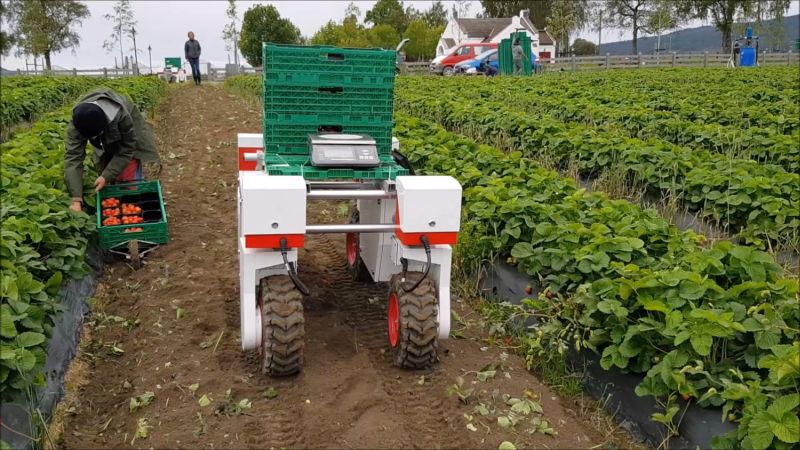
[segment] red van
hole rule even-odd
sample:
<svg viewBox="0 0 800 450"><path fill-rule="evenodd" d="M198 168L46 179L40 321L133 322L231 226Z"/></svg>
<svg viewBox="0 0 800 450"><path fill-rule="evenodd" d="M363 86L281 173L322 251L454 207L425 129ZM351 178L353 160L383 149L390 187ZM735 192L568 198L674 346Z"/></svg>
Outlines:
<svg viewBox="0 0 800 450"><path fill-rule="evenodd" d="M436 74L449 76L454 74L454 66L458 63L465 60L472 59L484 52L497 48L497 43L466 43L458 46L445 55L440 56L434 59L430 65L430 71Z"/></svg>

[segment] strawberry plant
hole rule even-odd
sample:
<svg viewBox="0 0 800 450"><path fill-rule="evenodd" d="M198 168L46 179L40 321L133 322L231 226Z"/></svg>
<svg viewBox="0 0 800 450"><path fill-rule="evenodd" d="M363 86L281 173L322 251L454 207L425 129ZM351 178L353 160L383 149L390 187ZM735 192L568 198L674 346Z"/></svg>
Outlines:
<svg viewBox="0 0 800 450"><path fill-rule="evenodd" d="M705 250L698 245L699 237L689 232L680 232L654 213L645 211L627 202L607 200L601 193L589 194L551 172L539 169L518 152L508 154L469 142L424 122L396 114L396 132L408 157L426 172L453 175L463 183L466 206L462 234L467 233L456 252L471 259L501 255L543 284L547 291L538 299L523 301L522 312L536 313L540 325L518 337L529 358L542 358L574 348L586 347L601 354L601 365L644 374L636 393L660 398L675 394L704 406L722 406L723 418L741 423L738 434L716 438L715 445L784 446L800 439L792 417L797 417L800 407L783 397L795 394L800 378L800 364L797 341L800 322L797 279L780 279L781 269L769 255L749 247L742 247L723 241Z"/></svg>
<svg viewBox="0 0 800 450"><path fill-rule="evenodd" d="M40 370L45 360L47 345L59 307L58 296L63 280L83 276L87 269L84 256L89 237L93 231L93 221L84 213L74 213L68 210L69 200L63 181L63 163L64 139L71 108L65 107L44 116L27 131L16 134L12 139L0 145L3 161L0 174L0 220L3 224L0 242L0 321L0 396L4 401L15 397L43 379ZM100 82L134 99L140 108L151 110L163 93L164 85L156 78L130 78ZM88 169L85 180L88 190L94 177Z"/></svg>
<svg viewBox="0 0 800 450"><path fill-rule="evenodd" d="M3 81L3 94L0 100L0 129L3 133L3 140L7 139L6 132L9 128L20 122L32 122L41 114L63 105L67 102L74 100L81 93L97 85L99 80L91 77L59 77L32 76L28 77L6 77Z"/></svg>
<svg viewBox="0 0 800 450"><path fill-rule="evenodd" d="M590 178L607 171L621 171L629 185L642 184L654 191L670 193L678 198L687 209L724 226L744 242L765 248L771 242L779 242L791 248L800 246L797 230L800 225L800 174L787 172L779 167L741 159L732 159L717 153L681 147L653 138L646 140L631 138L613 129L600 129L566 124L543 113L537 115L519 111L492 100L476 101L469 97L453 98L431 96L432 89L418 84L432 82L406 79L400 83L402 89L395 102L398 108L418 116L433 119L449 129L504 149L522 151L526 156L556 162L556 168L566 169L573 164L581 175ZM716 181L707 185L709 178Z"/></svg>

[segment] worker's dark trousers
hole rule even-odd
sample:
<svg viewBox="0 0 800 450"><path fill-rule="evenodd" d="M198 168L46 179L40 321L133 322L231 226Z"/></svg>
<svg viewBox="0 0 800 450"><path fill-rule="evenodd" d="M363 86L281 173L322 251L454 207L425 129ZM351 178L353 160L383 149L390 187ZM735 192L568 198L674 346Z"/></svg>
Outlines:
<svg viewBox="0 0 800 450"><path fill-rule="evenodd" d="M199 58L187 58L190 64L192 72L192 75L195 82L195 84L200 84L200 76Z"/></svg>

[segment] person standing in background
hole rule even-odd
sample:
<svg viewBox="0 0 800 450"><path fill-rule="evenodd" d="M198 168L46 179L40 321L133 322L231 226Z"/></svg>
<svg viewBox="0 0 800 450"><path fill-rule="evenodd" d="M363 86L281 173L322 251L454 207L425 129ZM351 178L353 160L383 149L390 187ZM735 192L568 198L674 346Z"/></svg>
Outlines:
<svg viewBox="0 0 800 450"><path fill-rule="evenodd" d="M199 60L201 53L201 48L199 41L195 40L195 35L191 30L188 34L188 39L185 44L184 49L186 58L189 62L191 67L193 78L196 85L200 85L201 81L200 73Z"/></svg>
<svg viewBox="0 0 800 450"><path fill-rule="evenodd" d="M515 37L513 41L512 48L513 72L515 75L522 74L523 67L522 65L522 61L525 56L518 37Z"/></svg>

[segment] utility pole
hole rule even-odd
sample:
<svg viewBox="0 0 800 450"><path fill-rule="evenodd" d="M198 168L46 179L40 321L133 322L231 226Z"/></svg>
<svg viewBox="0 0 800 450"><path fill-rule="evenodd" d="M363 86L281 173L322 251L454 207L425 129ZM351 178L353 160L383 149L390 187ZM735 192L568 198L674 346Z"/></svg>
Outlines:
<svg viewBox="0 0 800 450"><path fill-rule="evenodd" d="M234 43L233 47L234 53L234 62L237 67L237 73L238 71L239 64L238 51L238 41L237 37L238 35L236 31L235 24L233 29L234 33Z"/></svg>
<svg viewBox="0 0 800 450"><path fill-rule="evenodd" d="M120 65L124 64L125 57L124 56L123 46L122 31L122 27L123 25L121 19L120 21L117 28L118 28L118 35L120 51Z"/></svg>
<svg viewBox="0 0 800 450"><path fill-rule="evenodd" d="M152 56L151 51L152 49L150 45L148 45L149 62L150 70L150 74L154 73L153 72L152 63Z"/></svg>
<svg viewBox="0 0 800 450"><path fill-rule="evenodd" d="M598 26L598 44L596 50L596 52L599 56L600 52L600 48L602 43L602 30L603 10L601 9L599 10L598 21L599 21Z"/></svg>
<svg viewBox="0 0 800 450"><path fill-rule="evenodd" d="M663 15L661 11L658 12L659 15L658 20L658 29L657 42L656 49L657 61L657 65L660 65L660 49L661 51L660 45L661 35L662 31L661 22Z"/></svg>
<svg viewBox="0 0 800 450"><path fill-rule="evenodd" d="M138 52L136 44L136 31L134 27L132 25L131 30L131 34L133 42L134 48L134 62L135 66L133 74L138 74L139 67L138 64Z"/></svg>

